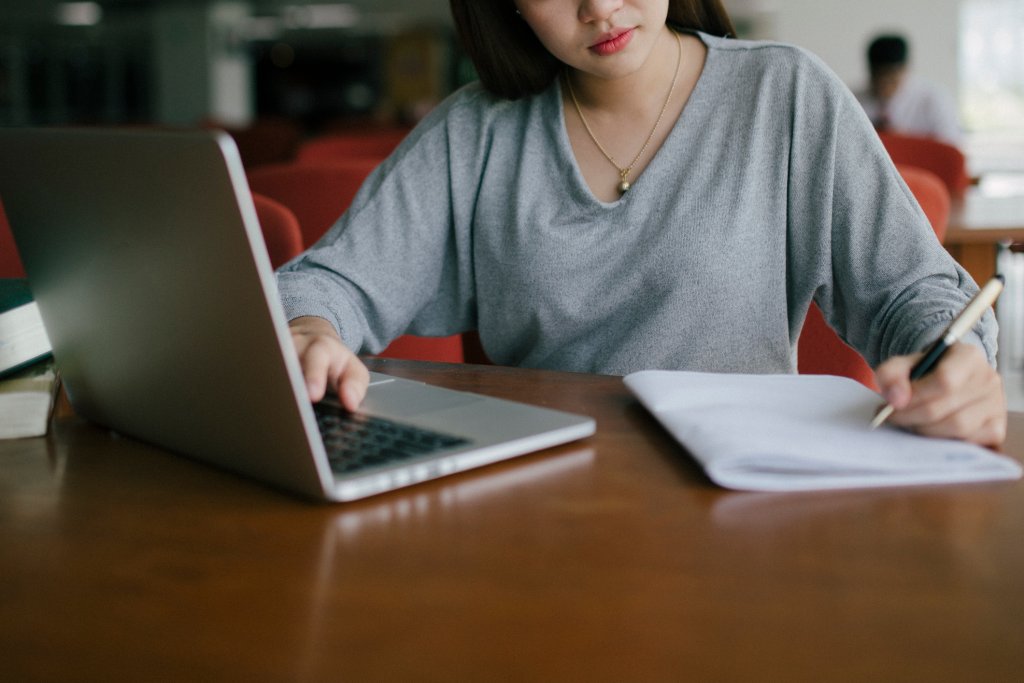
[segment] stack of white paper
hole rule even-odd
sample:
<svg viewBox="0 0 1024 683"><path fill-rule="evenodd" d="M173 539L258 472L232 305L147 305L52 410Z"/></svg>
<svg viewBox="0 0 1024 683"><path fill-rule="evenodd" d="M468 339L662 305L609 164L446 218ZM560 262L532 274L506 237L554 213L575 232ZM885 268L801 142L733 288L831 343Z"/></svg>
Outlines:
<svg viewBox="0 0 1024 683"><path fill-rule="evenodd" d="M743 375L664 371L643 371L626 376L626 385L677 440L697 459L714 482L728 488L769 491L827 489L1013 479L1022 477L1022 466L1013 459L961 441L920 437L887 425L872 431L868 424L882 401L877 394L853 380L839 377L808 375Z"/></svg>

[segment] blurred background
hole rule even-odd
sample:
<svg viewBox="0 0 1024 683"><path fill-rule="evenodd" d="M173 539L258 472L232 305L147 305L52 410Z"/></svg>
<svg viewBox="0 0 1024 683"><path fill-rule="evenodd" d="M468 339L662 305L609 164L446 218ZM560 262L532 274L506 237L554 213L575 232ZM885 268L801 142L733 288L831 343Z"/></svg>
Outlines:
<svg viewBox="0 0 1024 683"><path fill-rule="evenodd" d="M312 130L337 121L369 117L396 119L416 116L466 78L459 75L446 2L431 0L371 0L333 4L270 0L99 0L92 2L58 2L54 0L6 0L0 9L0 125L84 123L151 123L186 125L212 120L239 127L266 116L288 116Z"/></svg>
<svg viewBox="0 0 1024 683"><path fill-rule="evenodd" d="M102 0L63 2L56 0L4 0L0 7L0 125L94 123L191 125L210 121L240 127L265 117L288 117L310 134L334 127L376 121L413 123L455 87L473 78L473 70L456 46L446 0L351 0L339 4L316 0ZM910 38L914 71L943 85L955 96L975 151L971 163L1015 164L1004 143L1024 141L1024 1L1013 0L725 0L742 37L775 39L802 45L822 57L852 89L861 88L867 77L863 54L869 38L880 31L900 31Z"/></svg>

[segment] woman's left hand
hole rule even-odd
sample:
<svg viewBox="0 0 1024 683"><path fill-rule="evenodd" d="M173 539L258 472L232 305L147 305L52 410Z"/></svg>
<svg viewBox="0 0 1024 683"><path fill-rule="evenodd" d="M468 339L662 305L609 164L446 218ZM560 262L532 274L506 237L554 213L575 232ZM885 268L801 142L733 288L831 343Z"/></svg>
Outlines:
<svg viewBox="0 0 1024 683"><path fill-rule="evenodd" d="M910 370L921 354L893 357L877 367L875 375L883 397L895 409L887 422L929 436L959 439L991 447L1000 445L1005 440L1007 425L1007 410L1001 377L988 362L982 350L972 344L956 343L950 348L930 373L910 384Z"/></svg>

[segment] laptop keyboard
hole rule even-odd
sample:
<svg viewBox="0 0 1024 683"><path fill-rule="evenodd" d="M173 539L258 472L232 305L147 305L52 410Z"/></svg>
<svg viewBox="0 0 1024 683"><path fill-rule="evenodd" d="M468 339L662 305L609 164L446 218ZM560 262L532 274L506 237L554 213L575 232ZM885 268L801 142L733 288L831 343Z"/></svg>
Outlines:
<svg viewBox="0 0 1024 683"><path fill-rule="evenodd" d="M338 474L346 474L359 470L398 462L470 443L466 439L391 421L386 419L348 412L335 406L320 403L313 406L332 470Z"/></svg>

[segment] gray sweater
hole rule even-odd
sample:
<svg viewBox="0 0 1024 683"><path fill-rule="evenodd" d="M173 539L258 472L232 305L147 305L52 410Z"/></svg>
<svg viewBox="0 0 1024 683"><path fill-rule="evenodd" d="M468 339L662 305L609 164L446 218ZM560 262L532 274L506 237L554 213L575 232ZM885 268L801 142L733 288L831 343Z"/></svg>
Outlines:
<svg viewBox="0 0 1024 683"><path fill-rule="evenodd" d="M978 288L944 251L851 93L817 58L793 46L699 36L709 48L703 74L667 140L629 192L612 204L597 200L588 189L569 146L558 83L536 96L516 101L498 100L474 84L459 90L431 113L365 183L348 211L314 247L279 271L278 285L288 318L314 314L332 322L352 349L375 353L400 334L443 335L478 328L487 355L500 364L617 374L648 368L767 373L795 372L797 339L810 301L817 301L831 325L873 365L892 355L919 350L937 336ZM994 363L996 328L990 313L980 326L978 338Z"/></svg>

